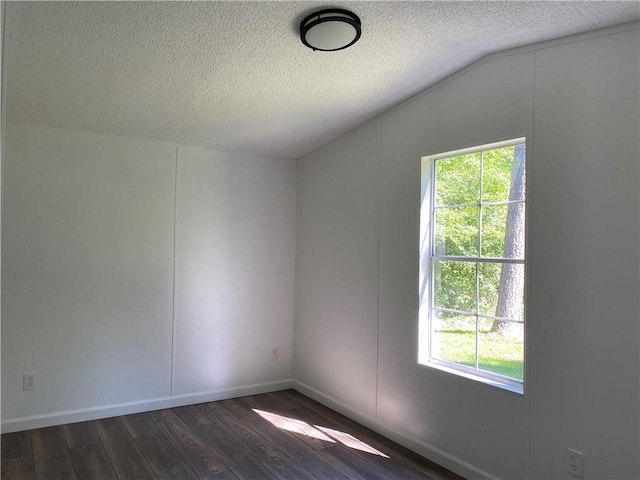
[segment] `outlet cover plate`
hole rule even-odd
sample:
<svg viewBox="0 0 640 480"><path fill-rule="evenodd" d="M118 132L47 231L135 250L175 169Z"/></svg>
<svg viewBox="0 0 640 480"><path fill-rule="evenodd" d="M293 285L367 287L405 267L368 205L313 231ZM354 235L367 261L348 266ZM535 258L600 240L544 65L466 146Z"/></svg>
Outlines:
<svg viewBox="0 0 640 480"><path fill-rule="evenodd" d="M33 373L24 373L23 376L23 390L27 391L28 390L34 390L35 388L35 372L31 372Z"/></svg>
<svg viewBox="0 0 640 480"><path fill-rule="evenodd" d="M572 449L569 449L569 471L568 473L574 477L581 479L583 478L583 455L582 453Z"/></svg>

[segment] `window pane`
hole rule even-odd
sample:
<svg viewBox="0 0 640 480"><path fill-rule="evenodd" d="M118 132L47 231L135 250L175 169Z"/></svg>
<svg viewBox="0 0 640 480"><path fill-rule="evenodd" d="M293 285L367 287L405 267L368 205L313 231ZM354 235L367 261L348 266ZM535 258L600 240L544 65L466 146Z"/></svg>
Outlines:
<svg viewBox="0 0 640 480"><path fill-rule="evenodd" d="M525 196L525 149L524 145L515 146L491 150L484 152L482 170L483 188L483 193L482 198L483 202L499 202L511 200L524 200Z"/></svg>
<svg viewBox="0 0 640 480"><path fill-rule="evenodd" d="M479 207L462 207L458 208L440 208L435 210L435 242L434 251L436 255L463 256L478 256L479 216Z"/></svg>
<svg viewBox="0 0 640 480"><path fill-rule="evenodd" d="M475 367L476 344L475 340L476 328L476 316L471 316L438 311L433 311L432 347L431 354L432 358L460 364Z"/></svg>
<svg viewBox="0 0 640 480"><path fill-rule="evenodd" d="M481 314L505 318L520 320L524 319L524 265L520 264L480 263L478 269L479 310Z"/></svg>
<svg viewBox="0 0 640 480"><path fill-rule="evenodd" d="M443 159L436 161L436 184L435 201L436 205L452 205L475 204L479 204L480 188L480 162L481 154L478 152L476 153Z"/></svg>
<svg viewBox="0 0 640 480"><path fill-rule="evenodd" d="M482 251L481 256L485 257L502 258L513 258L524 259L525 221L525 203L512 203L509 204L484 206L482 210Z"/></svg>
<svg viewBox="0 0 640 480"><path fill-rule="evenodd" d="M523 324L510 322L502 331L492 331L493 321L486 319L479 320L478 347L478 368L484 370L520 380L523 380L524 362L524 328Z"/></svg>
<svg viewBox="0 0 640 480"><path fill-rule="evenodd" d="M434 261L434 306L437 307L464 311L472 313L476 313L476 263L467 262L445 261Z"/></svg>
<svg viewBox="0 0 640 480"><path fill-rule="evenodd" d="M482 251L481 256L486 257L495 257L499 258L503 257L504 251L505 234L507 218L508 205L497 205L495 206L485 206L482 211Z"/></svg>
<svg viewBox="0 0 640 480"><path fill-rule="evenodd" d="M498 297L498 293L501 273L502 269L502 264L486 263L480 263L478 266L478 279L479 301L479 311L481 314L493 316L495 315Z"/></svg>

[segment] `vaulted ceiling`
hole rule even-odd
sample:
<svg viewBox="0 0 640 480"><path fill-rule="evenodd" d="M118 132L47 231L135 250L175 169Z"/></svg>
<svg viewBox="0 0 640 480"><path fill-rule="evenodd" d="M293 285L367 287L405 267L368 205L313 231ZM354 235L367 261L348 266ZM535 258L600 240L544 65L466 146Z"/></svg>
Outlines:
<svg viewBox="0 0 640 480"><path fill-rule="evenodd" d="M298 158L485 55L508 48L640 19L640 2L592 1L506 1L492 2L452 1L282 2L278 1L132 2L7 2L5 49L8 120L42 125L170 141L232 153ZM350 9L362 19L362 39L351 48L337 52L313 52L299 41L298 23L308 14L327 6Z"/></svg>

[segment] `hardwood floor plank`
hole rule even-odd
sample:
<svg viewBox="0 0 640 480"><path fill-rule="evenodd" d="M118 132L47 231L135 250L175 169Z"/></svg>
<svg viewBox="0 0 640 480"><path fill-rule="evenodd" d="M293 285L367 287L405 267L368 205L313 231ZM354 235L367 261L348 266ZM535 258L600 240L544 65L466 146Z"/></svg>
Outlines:
<svg viewBox="0 0 640 480"><path fill-rule="evenodd" d="M412 467L406 463L393 457L387 458L377 456L359 452L355 452L356 455L363 457L368 461L375 464L380 468L390 473L389 474L388 478L399 480L417 480L432 479L431 475L427 475Z"/></svg>
<svg viewBox="0 0 640 480"><path fill-rule="evenodd" d="M182 456L193 471L202 478L222 473L227 472L228 468L211 447L211 446L204 442L193 433L188 425L183 422L170 410L160 410L162 411L151 412L151 416L158 428L173 446Z"/></svg>
<svg viewBox="0 0 640 480"><path fill-rule="evenodd" d="M65 438L60 427L49 427L31 431L34 467L37 480L51 480L74 479L76 478L69 454Z"/></svg>
<svg viewBox="0 0 640 480"><path fill-rule="evenodd" d="M199 480L240 480L233 472L229 471L225 472L223 472L215 474L210 476L200 477Z"/></svg>
<svg viewBox="0 0 640 480"><path fill-rule="evenodd" d="M242 398L237 398L233 399L229 399L210 403L218 403L239 419L244 421L253 419L256 415L250 407L246 403L242 402Z"/></svg>
<svg viewBox="0 0 640 480"><path fill-rule="evenodd" d="M1 456L2 460L1 467L1 476L2 480L31 480L35 479L35 471L33 459L32 439L30 431L24 431L4 434L1 436Z"/></svg>
<svg viewBox="0 0 640 480"><path fill-rule="evenodd" d="M314 411L306 407L300 407L291 410L291 415L296 418L306 422L331 437L337 442L360 450L377 452L385 454L383 446L379 441L381 437L371 430L355 422L332 411L324 412Z"/></svg>
<svg viewBox="0 0 640 480"><path fill-rule="evenodd" d="M264 467L272 473L273 477L282 480L317 480L317 479L300 466L294 463L290 463L278 460L274 460L266 463L263 463Z"/></svg>
<svg viewBox="0 0 640 480"><path fill-rule="evenodd" d="M308 454L305 457L299 464L301 468L318 480L323 480L346 479L350 480L357 479L364 479L364 477L354 475L344 470L324 457L317 451L313 451Z"/></svg>
<svg viewBox="0 0 640 480"><path fill-rule="evenodd" d="M95 430L92 422L80 422L78 423L68 424L60 427L66 440L68 448L71 449L88 445L99 444L100 440Z"/></svg>
<svg viewBox="0 0 640 480"><path fill-rule="evenodd" d="M386 480L396 478L392 469L381 468L377 465L357 455L347 447L340 445L335 446L322 450L322 455L349 470L370 480Z"/></svg>
<svg viewBox="0 0 640 480"><path fill-rule="evenodd" d="M379 441L382 437L371 430L311 400L311 402L299 402L317 410L304 407L300 407L290 410L290 414L296 418L300 419L320 428L327 427L337 431L337 435L331 437L339 440L345 434L349 437L353 437L357 446L366 450L370 447L383 453L387 453L392 456L384 444ZM436 472L431 470L423 472L408 465L404 461L393 458L387 458L371 453L366 453L356 448L350 451L342 458L343 462L352 458L352 463L359 467L364 471L372 470L367 475L371 478L384 478L405 480L431 478L431 474ZM334 455L341 450L331 449L331 453ZM331 436L331 430L321 430ZM429 462L425 459L419 457L424 462ZM360 441L364 445L359 445Z"/></svg>
<svg viewBox="0 0 640 480"><path fill-rule="evenodd" d="M303 399L308 399L314 401L308 397L307 397L292 389L287 389L276 393L283 395L282 396L287 398L287 401L291 403L296 406L291 408L301 407L299 406L306 406L302 400Z"/></svg>
<svg viewBox="0 0 640 480"><path fill-rule="evenodd" d="M294 397L290 397L289 395L286 395L287 390L283 391L271 392L263 395L272 401L277 401L280 406L285 410L287 410L301 406L300 403L295 400Z"/></svg>
<svg viewBox="0 0 640 480"><path fill-rule="evenodd" d="M293 415L317 426L321 429L326 428L349 435L362 442L366 445L385 453L384 449L387 444L381 443L382 436L370 429L342 415L319 404L313 404L292 410Z"/></svg>
<svg viewBox="0 0 640 480"><path fill-rule="evenodd" d="M179 454L162 434L156 435L146 435L137 437L135 440L143 454L159 478L165 480L197 480L196 476Z"/></svg>
<svg viewBox="0 0 640 480"><path fill-rule="evenodd" d="M133 414L122 417L123 423L128 430L132 437L136 438L145 435L155 435L160 433L149 412L143 413Z"/></svg>
<svg viewBox="0 0 640 480"><path fill-rule="evenodd" d="M112 417L93 421L92 423L102 443L112 443L132 440L132 437L129 431L124 424L121 417Z"/></svg>
<svg viewBox="0 0 640 480"><path fill-rule="evenodd" d="M406 466L412 470L417 472L424 477L436 480L464 480L463 478L438 465L402 446L343 416L329 410L334 416L330 419L325 416L321 422L330 425L336 425L336 429L344 432L350 434L357 439L387 455L393 460Z"/></svg>
<svg viewBox="0 0 640 480"><path fill-rule="evenodd" d="M155 480L158 478L132 438L127 439L129 440L102 443L111 464L119 479L134 480Z"/></svg>
<svg viewBox="0 0 640 480"><path fill-rule="evenodd" d="M3 434L1 440L1 457L3 460L21 457L28 457L32 456L32 448L31 435L29 431L22 431L13 433Z"/></svg>
<svg viewBox="0 0 640 480"><path fill-rule="evenodd" d="M396 460L406 464L414 470L429 478L447 480L464 480L463 478L386 438L356 422L295 391L292 391L288 394L298 397L300 402L304 404L304 408L295 409L290 412L300 418L312 423L330 427L349 433L358 439Z"/></svg>
<svg viewBox="0 0 640 480"><path fill-rule="evenodd" d="M279 430L306 444L306 445L315 450L325 448L331 446L335 441L319 430L311 423L304 420L294 415L289 411L285 412L276 410L263 406L264 410L256 408L256 412L260 417L261 428L270 428Z"/></svg>
<svg viewBox="0 0 640 480"><path fill-rule="evenodd" d="M401 446L394 442L381 436L364 426L328 408L312 399L292 390L287 390L285 394L306 407L290 409L289 413L294 417L315 425L325 426L339 430L352 435L359 440L388 455L397 461L407 464L411 469L428 478L454 480L463 480L459 476Z"/></svg>
<svg viewBox="0 0 640 480"><path fill-rule="evenodd" d="M303 459L305 455L314 450L308 443L301 439L296 435L281 429L260 418L257 421L253 419L250 424L253 429L267 439L278 449L294 462L297 462Z"/></svg>
<svg viewBox="0 0 640 480"><path fill-rule="evenodd" d="M286 415L289 408L287 408L287 402L280 401L277 396L266 394L260 394L248 397L244 397L245 402L248 403L251 408L255 408L263 410L267 410L273 413L284 415Z"/></svg>
<svg viewBox="0 0 640 480"><path fill-rule="evenodd" d="M172 412L186 424L190 426L210 425L212 421L209 417L196 406L192 405L190 406L180 407L172 409Z"/></svg>
<svg viewBox="0 0 640 480"><path fill-rule="evenodd" d="M263 462L273 460L286 460L290 459L268 436L264 436L259 432L251 427L251 425L237 418L221 405L213 403L199 405L199 408L210 416L216 426L229 435L233 435L251 451Z"/></svg>
<svg viewBox="0 0 640 480"><path fill-rule="evenodd" d="M32 457L26 457L22 456L8 459L2 459L1 468L1 476L2 480L35 480L35 471Z"/></svg>
<svg viewBox="0 0 640 480"><path fill-rule="evenodd" d="M392 444L393 442L389 440L389 443L387 449L390 455L423 474L429 478L436 480L465 480L464 477L460 476L449 470L397 444Z"/></svg>
<svg viewBox="0 0 640 480"><path fill-rule="evenodd" d="M302 407L298 407L290 410L290 414L309 422L315 424L344 431L354 435L364 435L370 438L377 438L380 436L372 430L355 421L308 398L308 402Z"/></svg>
<svg viewBox="0 0 640 480"><path fill-rule="evenodd" d="M211 445L219 456L235 475L242 479L263 479L272 477L270 473L251 452L246 450L244 445L234 437L226 435L212 425L201 425L192 427L197 436L202 440Z"/></svg>
<svg viewBox="0 0 640 480"><path fill-rule="evenodd" d="M53 427L47 427L31 431L31 438L34 457L40 457L57 453L66 453L68 449L65 439L60 427L55 426Z"/></svg>
<svg viewBox="0 0 640 480"><path fill-rule="evenodd" d="M117 480L117 477L103 446L99 444L91 444L69 449L69 452L78 480Z"/></svg>
<svg viewBox="0 0 640 480"><path fill-rule="evenodd" d="M289 419L296 421L303 420L291 414L289 410L276 415L271 421L264 418L250 407L248 403L253 403L267 409L266 403L251 402L256 396L233 399L233 402L241 409L248 413L242 414L246 422L249 422L252 428L267 437L289 456L293 461L299 461L307 455L310 451L331 446L334 442L311 437L302 433L295 427L288 430L291 425L286 425ZM305 421L303 427L313 429L311 433L321 436L322 432L314 431L313 425ZM267 414L273 413L267 410Z"/></svg>
<svg viewBox="0 0 640 480"><path fill-rule="evenodd" d="M56 453L50 455L34 456L34 460L35 478L38 480L76 480L75 472L67 450L64 454Z"/></svg>

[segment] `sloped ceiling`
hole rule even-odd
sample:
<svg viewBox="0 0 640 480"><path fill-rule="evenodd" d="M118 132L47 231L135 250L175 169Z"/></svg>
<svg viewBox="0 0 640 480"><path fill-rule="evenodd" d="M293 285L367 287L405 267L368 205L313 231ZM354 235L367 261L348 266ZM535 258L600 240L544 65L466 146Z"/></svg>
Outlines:
<svg viewBox="0 0 640 480"><path fill-rule="evenodd" d="M494 51L640 19L640 2L534 1L481 2L433 1L342 2L212 1L208 2L8 2L5 49L8 119L26 123L163 140L233 153L298 158L472 62ZM314 52L300 43L298 24L305 15L328 6L350 9L362 18L362 39L350 49L337 52Z"/></svg>

